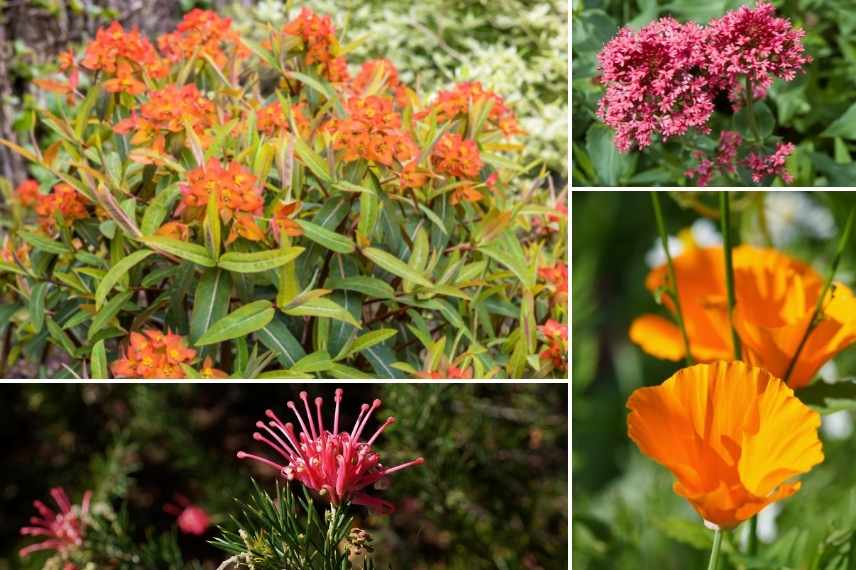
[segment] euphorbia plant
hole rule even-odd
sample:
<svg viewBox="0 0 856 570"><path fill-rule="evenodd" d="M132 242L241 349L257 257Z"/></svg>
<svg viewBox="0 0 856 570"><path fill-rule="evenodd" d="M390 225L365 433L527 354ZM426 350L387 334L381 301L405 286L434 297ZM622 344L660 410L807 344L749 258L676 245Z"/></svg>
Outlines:
<svg viewBox="0 0 856 570"><path fill-rule="evenodd" d="M33 163L34 177L6 194L12 210L0 260L1 322L9 322L3 363L14 361L21 353L42 360L49 345L63 351L66 369L77 376L164 377L333 376L340 377L565 375L568 353L557 325L538 335L548 321L567 327L566 200L564 191L548 206L540 180L520 182L520 175L534 167L513 160L525 136L501 96L475 82L460 84L427 99L400 82L392 63L378 59L350 68L330 18L304 9L260 43L241 38L227 20L210 11L193 10L173 32L152 41L115 23L99 31L80 57L69 51L59 59L63 80L45 79L39 85L60 94L51 110L40 110L41 126L27 148L3 141Z"/></svg>

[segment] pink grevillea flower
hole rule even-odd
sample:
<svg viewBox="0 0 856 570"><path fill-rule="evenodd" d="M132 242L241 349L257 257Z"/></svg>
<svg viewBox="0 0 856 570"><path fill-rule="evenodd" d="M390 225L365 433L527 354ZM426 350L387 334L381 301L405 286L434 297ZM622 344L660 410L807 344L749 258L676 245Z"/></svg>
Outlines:
<svg viewBox="0 0 856 570"><path fill-rule="evenodd" d="M23 548L18 552L21 557L25 557L34 552L44 550L56 550L59 554L64 554L81 546L85 535L85 523L82 519L88 514L91 497L91 490L84 493L81 506L72 505L63 489L56 486L49 491L59 510L57 512L48 507L41 501L37 500L33 503L40 516L31 517L29 526L22 527L20 531L21 535L45 537L43 541Z"/></svg>
<svg viewBox="0 0 856 570"><path fill-rule="evenodd" d="M641 150L652 143L652 135L659 134L663 140L686 133L692 127L704 132L709 132L707 122L714 109L714 95L709 78L703 73L707 59L704 28L693 22L683 24L669 17L647 24L638 33L624 27L598 54L601 81L607 89L599 104L598 117L615 130L615 145L622 152L630 151L635 143Z"/></svg>
<svg viewBox="0 0 856 570"><path fill-rule="evenodd" d="M774 76L791 81L812 58L805 54L801 39L806 34L803 30L794 28L789 20L776 17L774 6L764 0L760 0L755 8L744 6L708 23L706 43L708 54L707 70L711 79L720 83L719 87L731 92L732 100L738 100L743 87L741 81L747 76L753 84L753 98L758 99L764 96Z"/></svg>
<svg viewBox="0 0 856 570"><path fill-rule="evenodd" d="M211 526L211 519L206 510L199 506L191 503L187 498L182 495L175 495L176 504L168 503L164 506L164 511L176 517L178 526L182 533L199 536L204 535Z"/></svg>
<svg viewBox="0 0 856 570"><path fill-rule="evenodd" d="M687 170L685 174L688 178L695 178L696 186L707 186L716 169L726 175L736 173L736 166L738 150L743 140L741 135L735 131L721 131L715 158L712 160L700 151L693 152L693 158L699 161L698 165Z"/></svg>
<svg viewBox="0 0 856 570"><path fill-rule="evenodd" d="M761 183L766 176L779 176L787 183L791 183L794 178L785 168L785 163L788 157L796 147L791 143L779 143L775 151L772 155L765 156L760 154L754 153L749 154L745 161L752 173L752 179L757 183Z"/></svg>
<svg viewBox="0 0 856 570"><path fill-rule="evenodd" d="M319 396L314 399L317 423L313 419L306 392L302 391L299 395L304 404L307 422L292 400L287 403L297 419L301 429L297 434L292 423L283 423L272 410L268 409L265 413L270 422L257 421L256 427L267 433L254 432L253 438L268 445L287 461L283 465L267 458L240 451L236 454L239 459L252 459L277 469L282 477L290 481L296 480L320 494L336 506L346 501L366 506L385 515L395 510L391 503L366 494L363 490L391 474L425 462L421 457L390 468L384 467L372 446L376 440L387 427L396 421L393 417L388 418L366 442L359 441L366 425L374 411L380 407L381 401L376 399L369 405L363 404L353 429L349 432L339 430L339 411L343 390L338 388L335 392L335 409L332 432L325 429L321 409L324 400Z"/></svg>

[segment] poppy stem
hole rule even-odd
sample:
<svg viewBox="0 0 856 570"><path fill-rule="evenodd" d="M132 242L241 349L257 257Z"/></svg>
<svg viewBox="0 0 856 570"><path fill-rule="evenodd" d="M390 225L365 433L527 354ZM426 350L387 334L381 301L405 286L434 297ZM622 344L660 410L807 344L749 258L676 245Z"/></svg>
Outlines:
<svg viewBox="0 0 856 570"><path fill-rule="evenodd" d="M811 319L793 357L790 362L783 379L786 384L788 382L803 349L811 333L819 323L823 308L823 304L830 289L844 250L849 240L852 228L855 208L850 211L844 230L838 242L836 253L831 266L829 274L817 302Z"/></svg>
<svg viewBox="0 0 856 570"><path fill-rule="evenodd" d="M708 570L717 570L719 563L719 558L722 541L723 532L721 528L717 528L714 533L714 537L708 568Z"/></svg>
<svg viewBox="0 0 856 570"><path fill-rule="evenodd" d="M675 315L681 333L685 351L685 359L688 366L693 365L693 358L690 349L689 339L686 330L681 307L676 276L670 252L668 246L668 235L665 228L658 192L653 190L651 193L652 202L661 243L667 259L667 267L669 279L670 293L675 304Z"/></svg>
<svg viewBox="0 0 856 570"><path fill-rule="evenodd" d="M734 325L733 314L735 303L734 277L733 264L731 227L729 193L726 191L720 191L720 213L721 229L723 237L723 245L725 265L725 271L727 290L727 305L729 325L731 333L734 357L735 360L742 360L741 342Z"/></svg>

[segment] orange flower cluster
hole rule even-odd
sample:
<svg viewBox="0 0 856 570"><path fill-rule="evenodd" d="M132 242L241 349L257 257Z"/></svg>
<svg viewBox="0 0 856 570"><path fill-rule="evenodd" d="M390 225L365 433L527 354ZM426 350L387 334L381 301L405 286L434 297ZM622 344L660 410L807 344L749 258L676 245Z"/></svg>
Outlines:
<svg viewBox="0 0 856 570"><path fill-rule="evenodd" d="M523 133L513 112L505 103L503 98L491 90L485 90L479 81L459 83L451 90L441 90L437 96L437 100L430 105L424 110L416 115L418 119L422 119L434 112L439 123L450 121L460 116L467 117L471 105L485 99L493 105L488 114L488 121L494 124L501 132L507 136Z"/></svg>
<svg viewBox="0 0 856 570"><path fill-rule="evenodd" d="M158 46L163 53L170 61L177 62L188 61L195 53L199 57L208 56L217 66L222 68L226 63L228 59L221 46L225 45L235 49L237 57L246 57L250 52L244 45L235 31L231 29L231 18L222 18L211 10L194 9L187 13L177 27L175 32L162 35L158 39Z"/></svg>
<svg viewBox="0 0 856 570"><path fill-rule="evenodd" d="M393 96L397 105L404 108L408 102L408 96L407 87L399 81L397 70L393 63L386 59L376 59L367 61L362 65L360 71L351 81L348 87L353 94L358 97L363 97L376 94L385 90L389 91ZM371 88L371 92L367 92Z"/></svg>
<svg viewBox="0 0 856 570"><path fill-rule="evenodd" d="M105 83L105 90L112 92L123 92L135 95L145 92L146 87L143 80L146 75L155 78L161 78L166 76L168 69L149 40L140 34L137 29L127 33L119 22L115 21L108 27L99 29L94 40L87 46L81 66L93 71L99 71L112 78Z"/></svg>
<svg viewBox="0 0 856 570"><path fill-rule="evenodd" d="M288 132L290 128L289 120L287 115L283 110L280 102L276 101L261 108L256 111L256 125L259 131L269 136L274 136L282 132ZM302 102L291 106L291 111L294 117L295 123L299 131L303 134L308 133L309 127L309 120L304 113L305 103Z"/></svg>
<svg viewBox="0 0 856 570"><path fill-rule="evenodd" d="M473 179L477 177L482 167L482 161L475 141L463 138L455 133L448 132L441 137L434 147L431 158L435 170L439 173L466 179Z"/></svg>
<svg viewBox="0 0 856 570"><path fill-rule="evenodd" d="M758 513L769 504L793 495L801 486L800 481L788 482L795 476L807 472L825 459L817 431L821 423L820 416L802 403L787 385L764 370L736 361L696 365L679 371L661 385L637 389L629 398L628 434L642 452L670 470L676 478L673 488L676 494L686 498L703 519L725 529L730 529Z"/></svg>
<svg viewBox="0 0 856 570"><path fill-rule="evenodd" d="M29 207L33 207L39 218L39 226L48 234L53 234L56 229L56 215L60 214L65 224L71 224L76 221L87 218L89 214L86 209L87 200L71 186L65 183L56 184L49 194L43 195L38 193L38 185L33 181L27 181L18 187L18 194L22 204Z"/></svg>
<svg viewBox="0 0 856 570"><path fill-rule="evenodd" d="M450 365L447 368L436 371L422 371L417 374L417 378L428 379L472 379L473 371L469 368L461 368Z"/></svg>
<svg viewBox="0 0 856 570"><path fill-rule="evenodd" d="M404 163L410 161L416 156L418 149L410 136L401 129L401 115L393 109L393 102L389 97L370 96L363 98L353 98L348 101L347 109L349 116L344 119L332 119L324 126L333 136L333 149L344 151L341 159L348 162L360 159L370 160L386 166L392 166L394 160Z"/></svg>
<svg viewBox="0 0 856 570"><path fill-rule="evenodd" d="M556 262L553 266L541 267L538 271L539 276L553 289L553 296L554 302L560 306L566 306L568 301L568 264L561 262Z"/></svg>
<svg viewBox="0 0 856 570"><path fill-rule="evenodd" d="M131 117L119 121L114 127L114 131L119 134L125 134L136 131L130 142L134 145L152 141L153 148L162 151L165 145L164 130L168 133L177 133L185 131L184 120L188 119L194 131L204 143L207 139L206 130L218 122L214 103L202 95L193 83L183 86L169 85L162 89L152 92L148 100L140 106L139 114L133 113Z"/></svg>
<svg viewBox="0 0 856 570"><path fill-rule="evenodd" d="M9 235L4 236L2 247L0 247L0 260L10 264L16 265L20 264L26 266L30 266L29 252L31 248L26 242L22 242L16 247Z"/></svg>
<svg viewBox="0 0 856 570"><path fill-rule="evenodd" d="M159 379L159 378L180 379L186 376L180 364L187 364L195 358L196 351L188 347L183 337L169 332L165 334L155 329L147 329L140 333L134 332L130 333L129 344L122 358L114 362L111 366L111 370L114 376L121 378Z"/></svg>
<svg viewBox="0 0 856 570"><path fill-rule="evenodd" d="M823 278L807 265L775 250L742 245L733 250L735 289L734 325L742 342L744 357L749 363L763 367L784 380L793 388L800 388L810 383L822 365L856 340L856 298L846 286L837 282L824 301L821 322L813 328L795 362L798 349L807 331L824 284ZM679 299L692 355L698 361L711 361L732 358L733 353L727 309L724 255L721 247L703 248L692 247L674 260ZM670 321L658 315L645 315L632 322L629 337L647 352L659 358L679 360L685 357L684 345L678 327ZM653 269L646 279L646 287L653 292L666 285L666 266ZM669 311L675 312L674 302L665 295L662 300Z"/></svg>
<svg viewBox="0 0 856 570"><path fill-rule="evenodd" d="M204 214L211 193L216 193L220 217L225 222L236 220L225 243L230 243L240 236L253 241L260 241L265 237L253 218L262 214L264 200L261 188L257 185L255 176L237 162L230 162L225 169L217 159L211 158L205 166L188 171L188 182L181 185L182 198L175 212L177 216L185 212L189 218L197 218Z"/></svg>
<svg viewBox="0 0 856 570"><path fill-rule="evenodd" d="M556 369L564 371L567 370L568 360L568 331L566 326L550 318L544 325L539 325L538 329L544 336L548 344L546 348L540 353L541 360L551 361Z"/></svg>
<svg viewBox="0 0 856 570"><path fill-rule="evenodd" d="M306 65L318 64L322 75L334 83L348 81L347 63L344 57L335 57L338 50L338 44L335 34L335 29L330 16L320 16L307 8L303 8L297 18L287 23L282 30L283 34L300 37L303 41L306 52Z"/></svg>

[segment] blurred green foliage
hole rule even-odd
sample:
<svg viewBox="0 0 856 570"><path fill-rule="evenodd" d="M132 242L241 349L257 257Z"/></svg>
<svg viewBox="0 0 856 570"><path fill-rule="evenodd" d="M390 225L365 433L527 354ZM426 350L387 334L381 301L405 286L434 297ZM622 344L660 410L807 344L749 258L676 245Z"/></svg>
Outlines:
<svg viewBox="0 0 856 570"><path fill-rule="evenodd" d="M667 470L641 454L626 435L626 401L633 389L662 383L683 365L650 357L629 341L628 330L633 319L647 312L666 314L643 284L649 270L645 257L658 239L649 192L573 192L573 226L572 423L573 512L572 533L574 568L606 569L643 568L677 569L706 567L712 536L686 501L672 492L673 477ZM856 561L856 549L850 550L856 529L856 475L850 466L856 449L854 437L832 438L823 430L825 462L803 477L803 487L795 496L779 504L783 509L776 519L778 539L772 544L763 544L755 561L739 557L735 548L745 528L739 526L726 546L730 561L721 570L732 568L821 569L846 569ZM826 275L836 247L837 234L823 239L814 234L821 222L806 220L807 203L795 202L804 206L783 220L790 230L808 221L805 230L794 232L782 250L811 264L820 274ZM675 192L661 195L667 229L674 236L710 211L716 213L717 195L712 192ZM759 208L764 203L770 216L770 193L740 193L732 198L739 241L762 245L755 229ZM856 204L855 192L816 192L800 195L813 206L827 209L839 230ZM852 235L835 279L856 286L856 240ZM856 350L850 348L835 359L838 379L856 375Z"/></svg>
<svg viewBox="0 0 856 570"><path fill-rule="evenodd" d="M807 32L803 42L814 61L793 82L775 81L766 101L773 111L777 121L776 133L798 147L788 162L789 171L795 175L794 186L849 186L856 177L856 164L852 161L856 146L856 103L853 99L856 82L856 15L852 0L772 0L779 16L787 18ZM573 186L634 185L687 185L684 174L689 166L680 154L681 139L674 139L665 144L658 142L642 152L618 153L611 144L611 131L596 119L595 112L604 88L596 84L597 52L625 25L637 29L659 17L670 15L681 21L706 22L744 4L755 4L753 0L574 0L572 11L573 84L572 88ZM720 127L718 121L730 121L730 111L714 119L715 126Z"/></svg>
<svg viewBox="0 0 856 570"><path fill-rule="evenodd" d="M214 568L227 557L207 542L218 535L214 528L203 538L176 533L175 518L162 510L177 492L206 509L219 525L253 497L250 476L272 492L276 475L271 469L235 459L236 450L260 451L251 433L267 406L281 412L302 388L332 404L333 386L270 385L115 385L104 384L6 385L0 392L5 411L0 420L3 433L16 435L0 442L4 459L0 477L3 515L0 519L0 569L41 569L45 555L19 559L16 551L31 540L16 535L32 514L32 500L45 499L51 486L64 486L75 502L87 488L94 489L94 501L108 501L117 513L127 512L129 541L116 547L154 550L161 565L145 567L165 568L163 560L179 559L168 568ZM398 420L377 442L385 465L393 465L422 455L426 464L391 476L388 489L374 492L397 505L392 516L375 515L357 507L354 526L367 530L373 538L378 569L465 569L518 568L556 570L567 568L567 385L401 384L345 386L341 424L352 425L361 403L379 397L385 403L368 429L392 414Z"/></svg>

